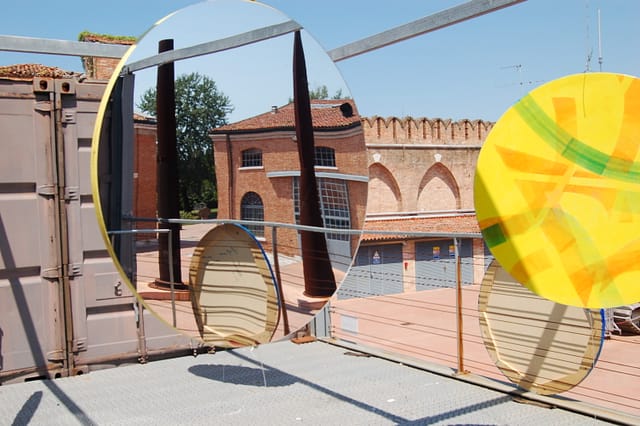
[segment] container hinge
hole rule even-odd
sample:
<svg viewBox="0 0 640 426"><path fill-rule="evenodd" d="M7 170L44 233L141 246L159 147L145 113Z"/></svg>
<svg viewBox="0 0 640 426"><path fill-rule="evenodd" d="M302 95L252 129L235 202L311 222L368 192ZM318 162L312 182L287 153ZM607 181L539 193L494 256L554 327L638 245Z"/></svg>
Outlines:
<svg viewBox="0 0 640 426"><path fill-rule="evenodd" d="M45 196L54 196L56 193L56 186L52 184L49 184L45 185L41 185L37 187L37 191L38 195Z"/></svg>
<svg viewBox="0 0 640 426"><path fill-rule="evenodd" d="M47 353L47 360L55 362L64 361L65 358L63 350L55 350Z"/></svg>
<svg viewBox="0 0 640 426"><path fill-rule="evenodd" d="M69 187L65 187L65 201L76 201L80 199L79 192L79 187L75 187L67 186Z"/></svg>
<svg viewBox="0 0 640 426"><path fill-rule="evenodd" d="M50 268L42 269L41 276L41 277L49 279L57 279L61 277L61 268L57 267L55 268Z"/></svg>
<svg viewBox="0 0 640 426"><path fill-rule="evenodd" d="M50 112L54 109L51 101L36 101L35 104L34 110L36 111L45 112Z"/></svg>

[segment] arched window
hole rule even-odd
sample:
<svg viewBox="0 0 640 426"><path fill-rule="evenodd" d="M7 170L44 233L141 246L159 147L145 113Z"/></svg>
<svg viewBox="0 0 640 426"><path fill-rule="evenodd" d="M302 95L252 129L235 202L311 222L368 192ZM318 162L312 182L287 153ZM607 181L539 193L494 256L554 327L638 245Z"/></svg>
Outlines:
<svg viewBox="0 0 640 426"><path fill-rule="evenodd" d="M262 150L253 148L242 151L242 167L262 167Z"/></svg>
<svg viewBox="0 0 640 426"><path fill-rule="evenodd" d="M315 147L315 166L324 167L336 167L335 152L334 148L325 147L319 146L321 147Z"/></svg>
<svg viewBox="0 0 640 426"><path fill-rule="evenodd" d="M242 197L241 204L241 220L260 221L264 221L264 206L261 198L256 192L248 192ZM245 226L258 237L264 237L264 226L258 225L247 225Z"/></svg>

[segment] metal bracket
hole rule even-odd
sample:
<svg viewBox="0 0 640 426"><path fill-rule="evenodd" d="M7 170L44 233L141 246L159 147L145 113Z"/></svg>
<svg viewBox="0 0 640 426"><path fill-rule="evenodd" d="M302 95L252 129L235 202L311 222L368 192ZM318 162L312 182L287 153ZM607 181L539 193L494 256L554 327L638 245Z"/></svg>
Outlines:
<svg viewBox="0 0 640 426"><path fill-rule="evenodd" d="M86 351L88 347L87 340L87 338L78 338L80 339L75 339L73 342L73 351L76 352Z"/></svg>
<svg viewBox="0 0 640 426"><path fill-rule="evenodd" d="M68 201L76 201L80 199L79 191L80 193L79 187L75 187L69 186L65 188L65 200Z"/></svg>
<svg viewBox="0 0 640 426"><path fill-rule="evenodd" d="M55 88L56 92L63 94L70 94L75 95L76 91L76 82L74 79L64 78L62 79L58 79L54 80Z"/></svg>
<svg viewBox="0 0 640 426"><path fill-rule="evenodd" d="M52 92L55 90L55 86L54 79L49 77L35 77L33 80L33 92Z"/></svg>
<svg viewBox="0 0 640 426"><path fill-rule="evenodd" d="M75 111L64 110L62 115L61 122L67 124L74 124L76 121L76 116Z"/></svg>
<svg viewBox="0 0 640 426"><path fill-rule="evenodd" d="M69 277L81 276L82 274L82 264L79 264L75 263L77 264L72 264L68 265L68 273Z"/></svg>

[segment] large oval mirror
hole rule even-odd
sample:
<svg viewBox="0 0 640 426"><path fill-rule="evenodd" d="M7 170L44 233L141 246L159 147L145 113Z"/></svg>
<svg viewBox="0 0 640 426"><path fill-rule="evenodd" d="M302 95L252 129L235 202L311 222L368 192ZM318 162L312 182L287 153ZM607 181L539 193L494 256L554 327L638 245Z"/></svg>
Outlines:
<svg viewBox="0 0 640 426"><path fill-rule="evenodd" d="M344 81L325 51L295 22L274 9L256 2L222 0L196 4L171 14L151 28L124 57L109 84L94 133L92 170L94 194L104 235L121 273L144 306L185 334L219 347L255 344L283 338L306 326L340 284L360 241L357 231L363 227L367 195L367 166L364 137L357 110ZM325 226L332 232L317 232Z"/></svg>

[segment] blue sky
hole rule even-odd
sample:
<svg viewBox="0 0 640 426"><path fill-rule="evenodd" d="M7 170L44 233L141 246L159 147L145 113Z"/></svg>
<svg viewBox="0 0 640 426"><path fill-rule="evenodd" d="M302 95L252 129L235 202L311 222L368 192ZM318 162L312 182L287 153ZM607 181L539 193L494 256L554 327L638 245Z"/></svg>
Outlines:
<svg viewBox="0 0 640 426"><path fill-rule="evenodd" d="M599 71L599 53L597 11L601 11L603 71L640 76L640 28L640 0L529 0L520 4L338 63L337 67L363 115L495 120L523 95L540 84L569 74ZM159 19L171 12L196 3L190 0L115 0L100 3L72 0L57 4L41 0L25 0L6 4L0 17L0 34L75 40L82 30L120 35L140 35ZM464 2L460 0L397 0L393 1L359 0L263 0L301 24L323 48L328 50ZM80 59L0 52L0 65L34 62L80 71ZM181 31L185 34L203 34L223 26L222 22L211 19L211 25L189 26ZM323 67L315 74L310 63L310 84L315 85L333 81L334 76L325 76ZM254 62L242 68L252 70L253 75L283 66ZM248 21L247 13L241 12L237 23ZM279 100L263 99L263 104L278 104ZM246 101L232 97L232 102L245 105ZM224 18L225 26L232 26L232 20ZM309 40L304 49L313 50Z"/></svg>

